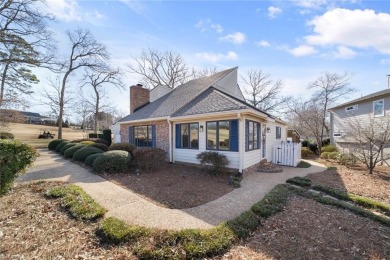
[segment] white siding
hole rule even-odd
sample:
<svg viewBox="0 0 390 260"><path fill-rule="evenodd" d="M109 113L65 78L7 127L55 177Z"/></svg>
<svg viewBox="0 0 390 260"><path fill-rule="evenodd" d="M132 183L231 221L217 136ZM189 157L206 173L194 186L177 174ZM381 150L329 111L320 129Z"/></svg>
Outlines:
<svg viewBox="0 0 390 260"><path fill-rule="evenodd" d="M193 121L194 123L199 122L199 126L203 126L203 132L199 132L199 150L189 149L184 149L176 148L176 138L172 138L174 139L173 145L174 149L173 155L174 153L174 161L190 163L199 164L199 160L196 159L196 155L206 150L206 121ZM221 151L217 151L220 153L226 155L230 163L229 163L228 167L231 168L239 169L240 159L239 152ZM174 124L173 131L173 136L176 137L176 124Z"/></svg>
<svg viewBox="0 0 390 260"><path fill-rule="evenodd" d="M251 166L260 162L261 158L261 149L256 149L258 150L254 150L245 152L244 159L244 166L243 168L245 169Z"/></svg>
<svg viewBox="0 0 390 260"><path fill-rule="evenodd" d="M268 161L272 161L274 145L278 144L282 141L287 141L287 129L285 125L275 122L268 122L267 125L267 129L269 126L270 130L270 131L266 133L266 158ZM280 126L281 128L281 139L276 139L276 126Z"/></svg>

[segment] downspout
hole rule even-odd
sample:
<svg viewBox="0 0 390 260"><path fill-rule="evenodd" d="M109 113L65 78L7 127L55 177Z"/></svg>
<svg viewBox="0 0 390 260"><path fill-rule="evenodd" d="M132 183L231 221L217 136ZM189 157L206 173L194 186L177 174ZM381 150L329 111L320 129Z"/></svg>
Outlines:
<svg viewBox="0 0 390 260"><path fill-rule="evenodd" d="M170 121L170 117L168 117L167 120L169 128L169 162L172 163L173 163L173 150L172 145L173 145L172 128L172 124L174 124Z"/></svg>
<svg viewBox="0 0 390 260"><path fill-rule="evenodd" d="M238 113L237 116L239 120L239 156L240 160L239 165L239 172L243 174L244 160L245 149L243 148L246 146L242 145L245 143L245 130L243 126L242 118L241 113ZM242 139L242 136L244 136L244 141L240 140Z"/></svg>

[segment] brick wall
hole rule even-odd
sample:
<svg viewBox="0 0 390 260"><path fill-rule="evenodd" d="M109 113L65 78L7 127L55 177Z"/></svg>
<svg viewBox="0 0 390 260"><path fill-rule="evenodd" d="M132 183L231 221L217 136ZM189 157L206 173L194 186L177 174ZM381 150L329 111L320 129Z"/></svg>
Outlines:
<svg viewBox="0 0 390 260"><path fill-rule="evenodd" d="M121 142L129 142L129 127L132 126L156 125L156 147L160 148L166 151L169 156L169 126L168 122L164 120L165 121L152 121L148 122L138 123L121 124L120 127Z"/></svg>
<svg viewBox="0 0 390 260"><path fill-rule="evenodd" d="M142 87L142 85L136 85L130 87L130 114L134 112L135 109L149 102L150 100L150 92L149 90Z"/></svg>

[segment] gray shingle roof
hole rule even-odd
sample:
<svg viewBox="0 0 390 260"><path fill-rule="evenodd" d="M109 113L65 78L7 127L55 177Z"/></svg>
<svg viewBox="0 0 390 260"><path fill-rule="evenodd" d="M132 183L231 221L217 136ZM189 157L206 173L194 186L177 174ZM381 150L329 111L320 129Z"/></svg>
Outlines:
<svg viewBox="0 0 390 260"><path fill-rule="evenodd" d="M205 91L200 95L194 99L173 115L173 117L185 116L189 115L202 114L216 112L235 110L245 109L250 107L241 102L227 96L227 95L216 89L211 87Z"/></svg>
<svg viewBox="0 0 390 260"><path fill-rule="evenodd" d="M333 107L328 109L330 110L338 108L355 103L373 98L375 98L384 95L390 95L390 89L386 89L384 90L367 95L357 99L352 100L347 102Z"/></svg>
<svg viewBox="0 0 390 260"><path fill-rule="evenodd" d="M21 112L24 116L33 117L40 117L42 116L38 113L32 112L21 111Z"/></svg>
<svg viewBox="0 0 390 260"><path fill-rule="evenodd" d="M180 109L182 108L207 89L222 78L226 76L237 68L232 68L227 70L219 72L210 76L204 77L197 79L192 80L182 85L178 86L175 90L168 94L160 98L131 114L123 118L118 122L124 122L128 121L163 117L172 115Z"/></svg>

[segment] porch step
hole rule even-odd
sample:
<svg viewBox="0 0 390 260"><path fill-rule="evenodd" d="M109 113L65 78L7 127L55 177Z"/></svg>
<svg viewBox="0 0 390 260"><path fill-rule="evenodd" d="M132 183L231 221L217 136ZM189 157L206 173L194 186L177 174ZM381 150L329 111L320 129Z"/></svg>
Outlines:
<svg viewBox="0 0 390 260"><path fill-rule="evenodd" d="M260 165L258 172L272 173L276 173L283 172L283 169L279 166L269 162L262 162Z"/></svg>

